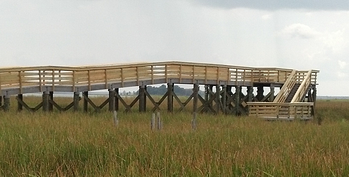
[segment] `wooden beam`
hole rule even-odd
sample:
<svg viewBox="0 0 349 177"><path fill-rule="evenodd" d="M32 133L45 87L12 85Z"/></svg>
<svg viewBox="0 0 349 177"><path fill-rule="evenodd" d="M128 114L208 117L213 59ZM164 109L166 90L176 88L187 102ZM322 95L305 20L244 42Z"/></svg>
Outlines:
<svg viewBox="0 0 349 177"><path fill-rule="evenodd" d="M168 83L167 86L167 96L168 94L167 99L167 108L168 112L173 112L173 100L174 84L172 83Z"/></svg>
<svg viewBox="0 0 349 177"><path fill-rule="evenodd" d="M22 111L23 109L23 105L19 102L17 100L17 111ZM23 103L23 94L18 94L16 98L17 99L21 100Z"/></svg>

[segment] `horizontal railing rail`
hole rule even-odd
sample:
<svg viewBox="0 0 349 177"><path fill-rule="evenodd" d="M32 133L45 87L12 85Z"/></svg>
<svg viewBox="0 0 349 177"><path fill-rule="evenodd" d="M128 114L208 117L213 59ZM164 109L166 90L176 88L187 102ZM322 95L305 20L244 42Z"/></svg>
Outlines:
<svg viewBox="0 0 349 177"><path fill-rule="evenodd" d="M274 119L280 118L281 119L297 119L295 118L304 119L311 119L312 117L312 111L314 107L314 103L310 102L302 102L286 103L254 102L248 102L247 104L249 107L249 116L253 116L261 118Z"/></svg>
<svg viewBox="0 0 349 177"><path fill-rule="evenodd" d="M106 90L111 83L120 83L122 87L128 82L133 82L138 85L143 81L149 81L154 84L155 80L162 79L168 82L172 79L177 79L181 84L185 79L186 82L200 80L206 83L209 81L214 81L218 84L222 83L240 85L244 85L259 82L284 83L287 79L292 70L279 68L258 68L216 64L194 63L186 62L174 62L135 63L131 64L107 65L71 67L57 66L22 67L0 68L0 93L5 89L19 88L19 93L23 93L23 89L27 87L39 87L41 92L44 87L48 86L52 87L52 91L55 91L55 88L61 86L68 86L72 87L71 91L75 91L75 88L81 86L87 86L90 91L94 84L103 84ZM312 84L316 84L317 71L313 70L311 77Z"/></svg>

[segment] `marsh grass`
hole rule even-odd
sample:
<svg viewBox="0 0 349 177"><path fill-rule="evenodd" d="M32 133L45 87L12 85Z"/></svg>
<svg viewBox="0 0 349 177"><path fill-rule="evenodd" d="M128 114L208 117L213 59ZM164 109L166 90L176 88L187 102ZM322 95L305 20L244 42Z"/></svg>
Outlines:
<svg viewBox="0 0 349 177"><path fill-rule="evenodd" d="M197 120L197 129L192 131L190 122L193 116L189 112L173 113L160 112L164 127L159 131L151 131L150 126L151 113L129 113L119 112L119 126L113 124L112 114L106 111L98 113L67 112L63 113L56 112L48 113L41 112L31 113L27 111L18 112L12 111L5 113L0 111L0 176L347 176L349 172L349 122L346 117L349 106L348 102L334 102L318 101L316 111L324 117L324 123L320 126L313 121L307 122L296 121L290 122L276 121L272 122L248 117L237 117L222 115L199 114Z"/></svg>

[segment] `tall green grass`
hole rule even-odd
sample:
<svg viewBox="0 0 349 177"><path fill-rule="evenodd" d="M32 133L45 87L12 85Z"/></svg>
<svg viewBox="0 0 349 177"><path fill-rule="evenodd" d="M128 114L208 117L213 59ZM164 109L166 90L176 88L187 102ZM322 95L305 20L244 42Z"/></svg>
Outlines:
<svg viewBox="0 0 349 177"><path fill-rule="evenodd" d="M160 112L164 127L159 131L150 129L151 113L126 113L118 112L119 125L115 126L113 122L113 114L105 111L98 113L69 112L61 113L57 112L47 113L41 112L31 113L27 111L17 112L13 111L0 113L0 176L347 176L349 172L349 135L349 122L346 118L349 102L318 101L317 106L317 113L322 115L323 123L319 126L316 121L304 122L299 121L287 122L277 121L271 122L249 117L238 117L222 115L198 114L196 130L192 130L191 125L192 114L188 112L170 114L165 112Z"/></svg>

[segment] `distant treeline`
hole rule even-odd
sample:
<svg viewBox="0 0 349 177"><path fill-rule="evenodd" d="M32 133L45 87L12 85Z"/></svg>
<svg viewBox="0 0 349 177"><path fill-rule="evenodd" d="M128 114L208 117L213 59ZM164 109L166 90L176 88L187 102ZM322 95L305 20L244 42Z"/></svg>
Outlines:
<svg viewBox="0 0 349 177"><path fill-rule="evenodd" d="M154 95L164 95L167 91L167 87L166 85L162 85L159 87L151 86L147 86L147 88L146 88L149 94ZM178 86L179 85L174 85L174 91L176 95L181 96L189 96L193 93L193 89L191 88L186 89ZM202 95L204 95L204 91L199 90L199 94ZM134 92L137 94L138 94L138 91Z"/></svg>

